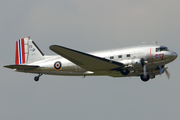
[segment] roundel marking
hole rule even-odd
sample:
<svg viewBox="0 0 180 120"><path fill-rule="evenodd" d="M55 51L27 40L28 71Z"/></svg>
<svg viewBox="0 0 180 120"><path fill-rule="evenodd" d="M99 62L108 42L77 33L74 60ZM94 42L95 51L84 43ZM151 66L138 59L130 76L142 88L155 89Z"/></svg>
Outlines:
<svg viewBox="0 0 180 120"><path fill-rule="evenodd" d="M62 65L60 61L56 61L54 64L54 69L56 70L60 70L62 67Z"/></svg>

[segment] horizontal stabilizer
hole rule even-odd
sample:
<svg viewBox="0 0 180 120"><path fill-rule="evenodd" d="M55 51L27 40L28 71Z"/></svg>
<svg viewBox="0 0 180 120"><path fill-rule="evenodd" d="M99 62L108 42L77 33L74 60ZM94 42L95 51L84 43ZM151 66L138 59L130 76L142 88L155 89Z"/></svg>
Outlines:
<svg viewBox="0 0 180 120"><path fill-rule="evenodd" d="M12 69L23 70L28 70L38 68L39 66L25 65L6 65L8 66L4 66L4 67Z"/></svg>

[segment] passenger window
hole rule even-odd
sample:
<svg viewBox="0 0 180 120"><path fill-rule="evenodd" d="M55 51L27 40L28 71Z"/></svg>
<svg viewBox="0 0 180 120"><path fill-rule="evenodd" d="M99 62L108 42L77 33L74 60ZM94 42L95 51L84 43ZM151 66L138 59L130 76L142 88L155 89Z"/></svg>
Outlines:
<svg viewBox="0 0 180 120"><path fill-rule="evenodd" d="M118 58L122 58L122 55L119 55Z"/></svg>
<svg viewBox="0 0 180 120"><path fill-rule="evenodd" d="M114 56L111 56L110 59L114 59Z"/></svg>
<svg viewBox="0 0 180 120"><path fill-rule="evenodd" d="M127 54L127 57L130 57L130 54Z"/></svg>

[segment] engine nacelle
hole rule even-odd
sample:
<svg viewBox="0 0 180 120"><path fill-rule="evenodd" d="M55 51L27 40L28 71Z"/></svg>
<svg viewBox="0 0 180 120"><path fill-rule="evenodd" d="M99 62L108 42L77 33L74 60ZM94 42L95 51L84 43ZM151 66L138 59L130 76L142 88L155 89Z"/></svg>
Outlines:
<svg viewBox="0 0 180 120"><path fill-rule="evenodd" d="M125 60L119 61L122 63L127 66L138 67L142 67L141 63L141 59L127 59L129 60Z"/></svg>

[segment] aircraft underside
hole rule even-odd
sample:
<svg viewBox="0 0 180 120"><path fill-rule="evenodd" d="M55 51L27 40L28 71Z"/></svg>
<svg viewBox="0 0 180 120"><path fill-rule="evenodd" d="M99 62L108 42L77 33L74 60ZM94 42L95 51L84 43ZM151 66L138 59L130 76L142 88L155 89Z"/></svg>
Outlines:
<svg viewBox="0 0 180 120"><path fill-rule="evenodd" d="M110 70L106 71L93 71L95 72L87 71L72 71L74 72L70 71L46 71L48 70L44 71L43 70L39 71L32 70L28 71L30 70L25 71L19 70L15 70L18 72L22 72L29 73L40 74L34 78L36 79L34 80L38 81L40 76L44 74L47 75L51 75L68 76L80 76L84 77L89 76L102 76L119 77L136 77L140 76L140 77L144 75L144 73L143 69L138 69L140 70L130 70L127 75L123 75L121 72L121 71ZM147 75L149 78L147 79L140 78L144 81L148 81L149 79L150 77L150 79L154 79L156 75L159 75L160 73L158 68L154 69L150 68L152 69L147 70Z"/></svg>

